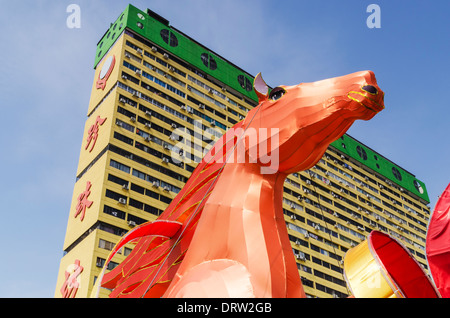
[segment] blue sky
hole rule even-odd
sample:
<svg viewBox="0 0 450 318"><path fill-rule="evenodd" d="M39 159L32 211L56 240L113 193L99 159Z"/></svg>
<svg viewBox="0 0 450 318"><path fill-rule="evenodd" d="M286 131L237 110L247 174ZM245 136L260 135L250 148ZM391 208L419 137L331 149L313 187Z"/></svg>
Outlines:
<svg viewBox="0 0 450 318"><path fill-rule="evenodd" d="M368 122L357 121L347 133L414 174L426 184L433 209L438 197L450 181L450 144L448 132L450 113L448 100L450 65L449 59L450 45L450 2L359 0L274 1L238 0L215 1L199 0L149 0L132 2L140 9L150 8L169 20L172 25L252 74L262 73L267 83L272 86L309 82L368 69L375 71L380 86L385 92L386 109ZM96 44L111 23L117 18L128 2L99 0L94 1L0 0L0 59L3 63L1 68L0 89L3 128L0 137L2 148L1 164L3 168L1 185L3 229L0 234L1 272L0 297L53 297L66 227L94 71L93 66ZM381 7L381 29L368 29L366 7L373 2ZM67 5L79 4L81 11L81 26L78 30L66 27Z"/></svg>

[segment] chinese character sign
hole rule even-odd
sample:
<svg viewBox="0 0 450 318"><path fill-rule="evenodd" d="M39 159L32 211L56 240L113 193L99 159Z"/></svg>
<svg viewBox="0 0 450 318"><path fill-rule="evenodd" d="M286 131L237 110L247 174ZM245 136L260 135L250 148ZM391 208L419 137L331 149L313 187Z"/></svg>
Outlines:
<svg viewBox="0 0 450 318"><path fill-rule="evenodd" d="M74 264L69 265L66 271L65 272L65 280L63 285L60 290L61 294L63 298L74 298L80 286L80 275L84 268L80 265L80 260L76 259Z"/></svg>
<svg viewBox="0 0 450 318"><path fill-rule="evenodd" d="M91 192L90 189L92 185L90 181L87 181L86 187L85 191L81 193L78 197L78 202L76 207L75 218L79 215L80 215L80 221L83 221L86 211L86 209L90 207L93 203L93 201L89 201L88 198Z"/></svg>
<svg viewBox="0 0 450 318"><path fill-rule="evenodd" d="M91 144L91 147L89 151L90 152L92 151L95 145L96 141L98 137L99 131L99 126L103 125L107 118L106 117L102 119L100 116L97 116L95 123L90 127L88 131L87 142L85 149L86 151Z"/></svg>

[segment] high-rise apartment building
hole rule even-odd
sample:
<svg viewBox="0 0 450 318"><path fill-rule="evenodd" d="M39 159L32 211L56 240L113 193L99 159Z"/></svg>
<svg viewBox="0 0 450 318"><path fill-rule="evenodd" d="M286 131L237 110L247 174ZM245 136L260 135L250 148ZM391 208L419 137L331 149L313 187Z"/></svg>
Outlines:
<svg viewBox="0 0 450 318"><path fill-rule="evenodd" d="M200 160L204 149L227 129L244 118L249 110L257 105L257 97L252 88L253 76L171 26L167 20L149 10L144 12L129 4L98 42L94 65L95 73L81 148L69 218L55 293L55 297L88 297L110 251L123 234L142 222L156 219L181 189ZM425 237L430 211L428 206L429 200L425 185L412 174L347 134L330 146L323 158L312 169L290 175L285 182L283 208L289 235L306 294L312 297L346 297L349 293L343 277L342 260L347 250L364 240L370 231L377 229L398 238L426 269ZM172 133L178 128L184 128L192 137L192 144L183 148L184 161L174 160L172 154L180 152L179 139ZM134 247L128 243L109 265L110 269L122 261ZM100 296L105 298L110 291L102 289Z"/></svg>

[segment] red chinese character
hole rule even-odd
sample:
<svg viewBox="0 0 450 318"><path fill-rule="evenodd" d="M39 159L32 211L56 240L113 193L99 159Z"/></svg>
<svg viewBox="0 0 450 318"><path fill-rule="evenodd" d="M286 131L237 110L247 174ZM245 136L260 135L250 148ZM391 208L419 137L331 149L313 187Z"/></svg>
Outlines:
<svg viewBox="0 0 450 318"><path fill-rule="evenodd" d="M84 268L80 265L80 261L77 259L74 264L69 265L69 266L65 272L65 280L63 285L60 290L61 293L63 298L74 298L80 285L79 280L78 280L80 275Z"/></svg>
<svg viewBox="0 0 450 318"><path fill-rule="evenodd" d="M101 119L100 116L97 116L97 118L94 124L89 128L88 132L87 143L85 149L87 149L91 143L92 141L92 143L91 147L89 151L90 153L93 149L95 145L96 141L98 137L99 127L100 126L105 122L107 118L105 118Z"/></svg>
<svg viewBox="0 0 450 318"><path fill-rule="evenodd" d="M88 208L92 205L93 201L90 201L87 199L91 192L90 189L92 184L88 180L87 182L85 191L81 193L78 197L78 203L76 207L75 219L79 214L81 214L80 219L80 221L83 221L85 215L86 209L87 208Z"/></svg>

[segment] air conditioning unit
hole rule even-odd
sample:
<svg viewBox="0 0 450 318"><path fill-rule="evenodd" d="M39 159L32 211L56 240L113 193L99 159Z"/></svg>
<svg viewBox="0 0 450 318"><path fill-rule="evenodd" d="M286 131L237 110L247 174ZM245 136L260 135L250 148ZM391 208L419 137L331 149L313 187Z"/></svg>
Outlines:
<svg viewBox="0 0 450 318"><path fill-rule="evenodd" d="M186 110L186 106L184 105L183 105L179 107L183 110Z"/></svg>
<svg viewBox="0 0 450 318"><path fill-rule="evenodd" d="M290 217L292 220L296 220L296 218L295 214L291 214Z"/></svg>
<svg viewBox="0 0 450 318"><path fill-rule="evenodd" d="M365 230L364 227L360 226L357 226L357 227L360 231L364 231Z"/></svg>
<svg viewBox="0 0 450 318"><path fill-rule="evenodd" d="M150 136L146 136L144 139L146 140L144 141L150 142L151 141L151 137Z"/></svg>
<svg viewBox="0 0 450 318"><path fill-rule="evenodd" d="M295 209L295 205L293 204L291 204L290 207L291 209Z"/></svg>
<svg viewBox="0 0 450 318"><path fill-rule="evenodd" d="M130 117L130 120L133 122L137 121L136 120L136 118L134 117Z"/></svg>
<svg viewBox="0 0 450 318"><path fill-rule="evenodd" d="M152 115L151 111L146 111L145 113L147 117L151 117Z"/></svg>
<svg viewBox="0 0 450 318"><path fill-rule="evenodd" d="M296 254L296 258L300 260L304 260L303 261L305 260L305 256L302 254Z"/></svg>
<svg viewBox="0 0 450 318"><path fill-rule="evenodd" d="M135 72L136 75L140 76L141 74L141 70L137 69Z"/></svg>
<svg viewBox="0 0 450 318"><path fill-rule="evenodd" d="M175 129L177 128L177 125L174 123L173 124L172 122L171 127Z"/></svg>
<svg viewBox="0 0 450 318"><path fill-rule="evenodd" d="M170 145L165 143L163 146L164 149L169 150L170 150Z"/></svg>
<svg viewBox="0 0 450 318"><path fill-rule="evenodd" d="M125 98L121 98L120 97L119 102L124 103L126 103L126 99Z"/></svg>
<svg viewBox="0 0 450 318"><path fill-rule="evenodd" d="M215 120L211 121L211 124L213 127L216 126L216 122L214 121Z"/></svg>
<svg viewBox="0 0 450 318"><path fill-rule="evenodd" d="M166 53L164 53L163 56L164 59L169 59L169 55Z"/></svg>
<svg viewBox="0 0 450 318"><path fill-rule="evenodd" d="M138 48L137 47L136 52L141 55L143 54L143 53L142 49Z"/></svg>
<svg viewBox="0 0 450 318"><path fill-rule="evenodd" d="M127 76L126 75L122 75L121 78L125 80L127 80Z"/></svg>
<svg viewBox="0 0 450 318"><path fill-rule="evenodd" d="M168 67L168 68L170 72L174 72L175 70L175 68L171 66Z"/></svg>
<svg viewBox="0 0 450 318"><path fill-rule="evenodd" d="M205 109L205 105L203 104L199 104L199 108L201 109Z"/></svg>
<svg viewBox="0 0 450 318"><path fill-rule="evenodd" d="M152 51L153 52L157 52L157 48L154 46L153 45L151 49Z"/></svg>
<svg viewBox="0 0 450 318"><path fill-rule="evenodd" d="M159 187L159 183L157 181L153 181L152 183L152 187L157 188Z"/></svg>
<svg viewBox="0 0 450 318"><path fill-rule="evenodd" d="M167 192L171 191L169 190L171 189L167 186L164 186L163 190Z"/></svg>
<svg viewBox="0 0 450 318"><path fill-rule="evenodd" d="M129 190L129 188L128 184L123 184L122 189L127 190Z"/></svg>
<svg viewBox="0 0 450 318"><path fill-rule="evenodd" d="M309 186L311 183L311 181L307 179L306 182Z"/></svg>
<svg viewBox="0 0 450 318"><path fill-rule="evenodd" d="M298 201L302 201L303 199L303 197L302 196L298 196L297 199Z"/></svg>
<svg viewBox="0 0 450 318"><path fill-rule="evenodd" d="M136 226L136 225L135 221L130 220L129 222L128 220L128 225L132 227Z"/></svg>
<svg viewBox="0 0 450 318"><path fill-rule="evenodd" d="M119 198L118 202L121 204L126 204L126 199L122 198Z"/></svg>
<svg viewBox="0 0 450 318"><path fill-rule="evenodd" d="M124 54L126 58L130 58L131 56L129 53L125 52L125 54Z"/></svg>
<svg viewBox="0 0 450 318"><path fill-rule="evenodd" d="M169 163L169 159L165 157L162 159L163 164L164 163Z"/></svg>

